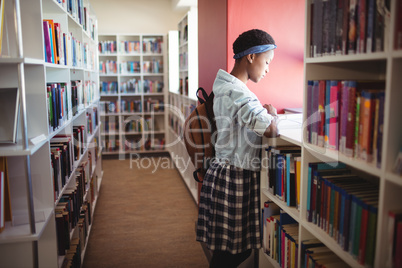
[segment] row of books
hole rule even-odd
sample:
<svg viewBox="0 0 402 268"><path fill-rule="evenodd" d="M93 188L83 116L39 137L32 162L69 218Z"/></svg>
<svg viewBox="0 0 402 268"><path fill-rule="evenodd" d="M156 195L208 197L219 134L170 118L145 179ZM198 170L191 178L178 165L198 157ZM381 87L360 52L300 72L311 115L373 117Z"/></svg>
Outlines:
<svg viewBox="0 0 402 268"><path fill-rule="evenodd" d="M142 138L130 137L132 138L126 138L124 142L124 147L126 151L133 151L144 150L148 151L153 150L163 150L165 147L165 139L163 138L150 138L145 140L144 144L141 143L143 143Z"/></svg>
<svg viewBox="0 0 402 268"><path fill-rule="evenodd" d="M68 94L67 83L49 83L46 85L47 97L47 104L48 116L49 128L50 132L51 132L57 129L79 112L80 110L84 108L84 104L88 104L92 102L95 98L96 90L96 83L92 81L86 81L85 86L83 84L81 80L71 81L71 94L69 97ZM68 98L72 99L71 100L71 107L70 109Z"/></svg>
<svg viewBox="0 0 402 268"><path fill-rule="evenodd" d="M123 127L126 133L127 132L137 132L139 133L143 131L152 131L157 129L156 127L156 123L154 119L154 118L145 116L142 120L142 118L138 120L129 120L132 118L128 117L123 123Z"/></svg>
<svg viewBox="0 0 402 268"><path fill-rule="evenodd" d="M124 142L124 147L125 151L154 150L163 150L165 147L165 139L163 138L156 138L148 139L143 143L142 138L140 137L129 137L131 138L126 138ZM103 138L102 142L106 152L118 152L120 147L120 140L117 138L111 137L109 136L104 139Z"/></svg>
<svg viewBox="0 0 402 268"><path fill-rule="evenodd" d="M147 98L143 102L139 99L123 99L120 103L120 107L117 100L113 101L102 101L99 105L101 113L105 114L114 113L129 113L152 112L160 112L164 111L164 101L161 99Z"/></svg>
<svg viewBox="0 0 402 268"><path fill-rule="evenodd" d="M70 243L70 246L66 253L65 257L61 266L61 268L77 268L81 267L82 262L81 260L82 256L81 255L82 251L81 244L79 238L73 238Z"/></svg>
<svg viewBox="0 0 402 268"><path fill-rule="evenodd" d="M99 53L102 54L115 53L117 52L117 48L116 41L114 40L106 40L102 41L99 41L98 46Z"/></svg>
<svg viewBox="0 0 402 268"><path fill-rule="evenodd" d="M379 168L381 164L382 141L384 117L385 81L358 81L336 80L309 80L307 90L307 141L311 144L339 151L349 157L357 158L370 163L375 163Z"/></svg>
<svg viewBox="0 0 402 268"><path fill-rule="evenodd" d="M117 62L113 60L107 60L105 61L99 61L99 73L102 74L117 74Z"/></svg>
<svg viewBox="0 0 402 268"><path fill-rule="evenodd" d="M47 100L48 120L50 133L55 130L64 124L67 120L71 119L73 113L69 108L68 102L68 98L67 83L48 83L46 87L47 87ZM70 97L73 98L73 96Z"/></svg>
<svg viewBox="0 0 402 268"><path fill-rule="evenodd" d="M118 92L118 82L116 81L101 81L100 84L100 93L105 95L106 94L117 94Z"/></svg>
<svg viewBox="0 0 402 268"><path fill-rule="evenodd" d="M345 268L350 266L345 263L319 240L314 238L312 239L304 240L300 242L301 252L301 258L299 267L304 268L312 267L333 268Z"/></svg>
<svg viewBox="0 0 402 268"><path fill-rule="evenodd" d="M102 123L102 128L103 126L102 133L118 133L119 129L119 118L117 117L105 117Z"/></svg>
<svg viewBox="0 0 402 268"><path fill-rule="evenodd" d="M163 92L164 84L162 81L145 79L143 80L133 78L126 81L120 83L120 92L123 93L159 93ZM116 81L103 81L100 85L100 92L103 94L118 94L118 85Z"/></svg>
<svg viewBox="0 0 402 268"><path fill-rule="evenodd" d="M137 120L130 120L124 124L124 131L127 133L132 133L134 132L141 133L143 129L143 123L141 121Z"/></svg>
<svg viewBox="0 0 402 268"><path fill-rule="evenodd" d="M278 263L280 267L286 267L293 268L298 266L298 257L299 237L298 232L299 226L297 222L288 214L284 212L272 201L265 201L262 213L262 222L261 226L262 230L263 249L265 253Z"/></svg>
<svg viewBox="0 0 402 268"><path fill-rule="evenodd" d="M140 65L140 61L124 61L119 63L119 70L120 74L138 73L142 72L141 71Z"/></svg>
<svg viewBox="0 0 402 268"><path fill-rule="evenodd" d="M8 171L7 158L5 157L0 157L0 234L5 228L5 223L12 220L11 200L10 191L9 176Z"/></svg>
<svg viewBox="0 0 402 268"><path fill-rule="evenodd" d="M158 54L162 53L163 42L161 38L153 37L144 37L143 40L143 52L146 53L158 53Z"/></svg>
<svg viewBox="0 0 402 268"><path fill-rule="evenodd" d="M312 267L349 267L348 265L329 249L320 241L317 239L312 239L299 241L299 224L288 214L282 211L277 204L269 200L263 203L265 204L262 210L262 222L261 226L262 230L262 243L264 252L274 260L277 261L280 267L292 268L299 267L303 268ZM301 250L300 261L298 258L298 250L300 244Z"/></svg>
<svg viewBox="0 0 402 268"><path fill-rule="evenodd" d="M120 147L120 140L117 138L112 137L108 136L107 136L103 139L102 140L102 147L104 148L105 152L118 152Z"/></svg>
<svg viewBox="0 0 402 268"><path fill-rule="evenodd" d="M388 211L388 249L385 267L389 268L398 267L402 267L402 209L396 209Z"/></svg>
<svg viewBox="0 0 402 268"><path fill-rule="evenodd" d="M183 52L179 54L179 61L180 69L183 70L187 69L188 67L188 54L187 52Z"/></svg>
<svg viewBox="0 0 402 268"><path fill-rule="evenodd" d="M96 129L99 124L98 119L98 111L97 107L93 107L91 112L87 112L86 114L87 122L87 133L90 135L92 135Z"/></svg>
<svg viewBox="0 0 402 268"><path fill-rule="evenodd" d="M313 0L311 6L311 49L310 56L317 57L328 55L341 55L384 51L384 43L389 39L390 23L390 1L360 0Z"/></svg>
<svg viewBox="0 0 402 268"><path fill-rule="evenodd" d="M93 101L97 99L97 93L99 90L99 89L96 82L94 81L87 80L84 84L83 99L82 103L86 105L84 106L89 106Z"/></svg>
<svg viewBox="0 0 402 268"><path fill-rule="evenodd" d="M188 77L183 78L185 79L181 78L179 80L179 93L182 95L188 96L189 89L188 78Z"/></svg>
<svg viewBox="0 0 402 268"><path fill-rule="evenodd" d="M100 41L98 47L100 54L116 53L116 52L129 54L136 53L141 53L141 42L137 40L123 40L119 42L117 48L117 42L114 40L107 40L103 41ZM161 38L157 38L149 37L145 38L144 36L142 44L142 52L145 53L158 53L158 54L162 53L162 47L163 43Z"/></svg>
<svg viewBox="0 0 402 268"><path fill-rule="evenodd" d="M298 208L300 204L301 162L301 148L298 146L279 146L275 147L270 147L266 149L268 157L268 191L270 192L284 202L289 206L294 206Z"/></svg>
<svg viewBox="0 0 402 268"><path fill-rule="evenodd" d="M84 5L84 0L57 0L57 1L63 8L65 10L82 26L84 30L92 32L91 27L94 27L94 23L91 18L89 14L89 8L85 6Z"/></svg>
<svg viewBox="0 0 402 268"><path fill-rule="evenodd" d="M58 254L62 256L66 254L66 252L70 247L70 233L76 228L78 228L78 234L82 248L84 248L89 226L91 223L91 203L85 200L84 199L86 188L86 182L87 178L86 169L87 162L83 162L77 169L74 184L69 188L65 190L58 203L55 209L56 226L58 245Z"/></svg>
<svg viewBox="0 0 402 268"><path fill-rule="evenodd" d="M73 36L72 32L66 33L62 32L61 24L51 19L44 19L43 24L44 34L43 32L44 42L44 49L45 61L49 63L71 66L78 67L83 67L91 69L93 68L96 61L95 57L96 53L90 48L89 44L83 42Z"/></svg>
<svg viewBox="0 0 402 268"><path fill-rule="evenodd" d="M154 59L150 60L144 60L143 63L143 72L146 73L163 73L163 61L160 59Z"/></svg>
<svg viewBox="0 0 402 268"><path fill-rule="evenodd" d="M376 237L378 206L379 187L378 182L371 182L364 178L355 174L342 163L309 163L308 167L307 206L307 220L318 226L337 242L344 250L348 252L362 265L372 267L374 263Z"/></svg>

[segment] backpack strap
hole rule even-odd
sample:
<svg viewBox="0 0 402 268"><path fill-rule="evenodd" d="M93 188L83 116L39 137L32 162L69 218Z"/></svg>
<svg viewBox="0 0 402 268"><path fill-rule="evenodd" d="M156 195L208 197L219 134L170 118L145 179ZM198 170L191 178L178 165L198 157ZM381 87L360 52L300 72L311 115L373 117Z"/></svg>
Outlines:
<svg viewBox="0 0 402 268"><path fill-rule="evenodd" d="M202 104L207 101L209 97L204 88L200 87L197 90L196 95L198 99L198 101ZM203 99L199 96L199 92L203 93L202 94Z"/></svg>
<svg viewBox="0 0 402 268"><path fill-rule="evenodd" d="M193 178L198 182L202 183L202 181L200 181L198 177L198 173L202 172L201 171L201 169L199 168L193 172Z"/></svg>

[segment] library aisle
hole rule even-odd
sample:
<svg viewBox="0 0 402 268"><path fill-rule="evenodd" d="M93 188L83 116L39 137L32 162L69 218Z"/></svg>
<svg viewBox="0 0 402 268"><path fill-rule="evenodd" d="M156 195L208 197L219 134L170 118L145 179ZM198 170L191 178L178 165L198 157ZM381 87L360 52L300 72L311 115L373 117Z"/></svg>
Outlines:
<svg viewBox="0 0 402 268"><path fill-rule="evenodd" d="M197 215L197 208L195 203L169 157L144 157L139 159L125 160L103 160L103 179L92 228L83 266L85 268L100 267L208 267L208 262L201 246L195 239L195 222Z"/></svg>

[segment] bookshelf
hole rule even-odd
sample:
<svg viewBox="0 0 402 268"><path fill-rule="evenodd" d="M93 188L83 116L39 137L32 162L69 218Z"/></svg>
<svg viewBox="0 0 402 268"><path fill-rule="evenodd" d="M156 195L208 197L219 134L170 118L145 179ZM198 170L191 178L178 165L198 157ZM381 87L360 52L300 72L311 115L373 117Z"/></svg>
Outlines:
<svg viewBox="0 0 402 268"><path fill-rule="evenodd" d="M186 118L197 104L196 92L198 88L198 45L197 8L192 7L178 24L178 31L169 33L169 93L168 130L167 149L177 168L193 197L195 202L198 203L199 187L198 183L194 180L193 175L194 167L189 157L182 139L183 131L182 126Z"/></svg>
<svg viewBox="0 0 402 268"><path fill-rule="evenodd" d="M354 173L378 185L378 208L376 222L374 260L371 267L381 267L387 264L390 249L389 236L389 225L390 219L388 215L390 210L402 209L402 177L394 172L394 167L402 142L402 133L399 116L401 112L400 102L402 81L400 74L402 63L401 51L394 48L396 33L398 29L397 21L401 18L398 12L398 1L391 0L389 16L385 19L386 23L385 32L382 40L389 38L383 45L383 49L373 52L352 53L337 55L329 53L317 56L312 48L312 39L315 34L311 22L317 19L312 14L312 9L316 13L311 1L306 1L306 33L304 66L305 74L303 119L300 127L285 131L280 137L273 139L264 139L264 143L271 146L286 145L295 145L301 147L301 169L300 208L290 207L270 192L267 185L268 169L263 169L261 173L261 181L262 191L261 196L262 208L265 201L271 200L296 220L299 225L298 234L299 248L297 252L299 261L302 255L300 241L316 238L320 241L341 259L349 267L363 267L367 266L341 247L339 243L324 230L311 222L306 217L308 202L308 174L309 164L316 162L338 162L344 164ZM324 145L318 145L310 137L309 121L312 117L309 108L311 101L308 81L314 80L329 80L376 81L385 81L384 90L385 94L382 138L378 138L382 145L380 152L381 160L366 160L360 155L347 156L341 148L335 149L330 149ZM269 256L261 249L259 256L260 267L279 267L278 263ZM339 115L341 121L342 109ZM370 132L376 132L372 128ZM340 128L338 133L342 133ZM266 152L262 155L266 157Z"/></svg>
<svg viewBox="0 0 402 268"><path fill-rule="evenodd" d="M196 92L198 88L198 23L197 8L192 7L178 24L179 38L179 84L178 93L189 98L193 100L197 100L196 96Z"/></svg>
<svg viewBox="0 0 402 268"><path fill-rule="evenodd" d="M183 125L186 119L190 114L192 110L197 104L197 102L189 98L177 93L169 92L169 127L167 144L169 144L167 148L172 159L176 167L189 190L195 202L198 203L198 184L193 177L193 172L195 168L187 152L183 139Z"/></svg>
<svg viewBox="0 0 402 268"><path fill-rule="evenodd" d="M0 91L5 88L18 88L20 105L16 142L11 144L0 144L0 156L7 161L7 174L9 178L9 199L11 211L0 234L0 257L3 266L28 267L60 267L70 259L70 252L80 264L85 256L86 247L91 228L91 221L96 204L102 179L102 174L99 117L98 109L99 95L97 90L99 81L97 65L97 19L89 1L76 1L73 6L51 0L18 0L14 1L2 1L4 8L2 46L0 57ZM66 48L62 50L52 50L60 57L58 62L47 55L46 39L50 34L45 35L48 26L43 20L52 20L60 26L57 42L65 42ZM75 217L77 221L74 226L63 220L70 228L62 228L58 224L62 208ZM60 255L58 243L62 233L67 234L65 243L71 242L70 249L64 248ZM68 203L75 206L75 214L62 199L72 195L75 199ZM73 137L78 125L82 129L80 142ZM60 137L70 140L69 145L61 144ZM78 159L67 158L67 151ZM57 91L58 100L50 98ZM59 153L64 155L65 163L60 160ZM80 153L72 151L80 147Z"/></svg>
<svg viewBox="0 0 402 268"><path fill-rule="evenodd" d="M165 73L167 69L167 64L165 60L165 54L166 48L164 35L158 34L101 34L99 38L100 86L101 106L101 119L103 126L101 133L105 155L122 154L130 153L165 152L165 146L167 119L165 106L167 98L167 79Z"/></svg>

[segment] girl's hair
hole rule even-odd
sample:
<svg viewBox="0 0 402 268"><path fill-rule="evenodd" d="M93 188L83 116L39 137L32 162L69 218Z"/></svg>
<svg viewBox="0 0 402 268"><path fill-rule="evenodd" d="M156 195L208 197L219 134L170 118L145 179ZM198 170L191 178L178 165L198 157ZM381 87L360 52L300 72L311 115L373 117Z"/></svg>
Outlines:
<svg viewBox="0 0 402 268"><path fill-rule="evenodd" d="M233 44L233 50L234 54L237 54L249 48L254 46L271 44L275 45L275 42L271 35L262 30L257 29L253 29L248 31L247 31L240 34Z"/></svg>

